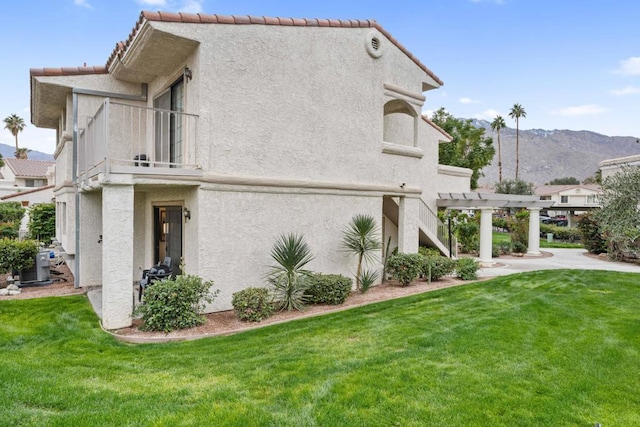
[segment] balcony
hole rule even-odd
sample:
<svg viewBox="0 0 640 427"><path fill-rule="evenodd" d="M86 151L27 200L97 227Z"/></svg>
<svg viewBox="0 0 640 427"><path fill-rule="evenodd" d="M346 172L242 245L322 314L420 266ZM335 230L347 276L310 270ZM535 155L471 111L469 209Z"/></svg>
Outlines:
<svg viewBox="0 0 640 427"><path fill-rule="evenodd" d="M116 102L106 99L92 117L88 118L85 129L80 130L78 136L78 183L84 183L100 174L133 174L187 176L201 176L196 153L196 128L199 116L176 111L138 106Z"/></svg>

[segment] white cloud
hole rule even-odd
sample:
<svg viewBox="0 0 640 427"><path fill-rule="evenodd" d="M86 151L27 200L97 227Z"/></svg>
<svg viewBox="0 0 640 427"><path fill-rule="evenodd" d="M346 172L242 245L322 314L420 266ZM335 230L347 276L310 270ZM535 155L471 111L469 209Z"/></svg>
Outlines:
<svg viewBox="0 0 640 427"><path fill-rule="evenodd" d="M474 114L473 118L477 119L482 120L492 121L497 116L502 114L496 110L492 109L489 109L482 112Z"/></svg>
<svg viewBox="0 0 640 427"><path fill-rule="evenodd" d="M475 100L467 97L464 97L459 99L459 102L463 104L477 104L481 102L479 100Z"/></svg>
<svg viewBox="0 0 640 427"><path fill-rule="evenodd" d="M629 57L628 59L622 60L619 64L619 68L615 72L618 74L635 76L636 75L640 75L640 57Z"/></svg>
<svg viewBox="0 0 640 427"><path fill-rule="evenodd" d="M87 0L74 0L74 4L77 6L79 6L87 8L92 8L92 7Z"/></svg>
<svg viewBox="0 0 640 427"><path fill-rule="evenodd" d="M204 0L135 0L140 4L144 6L149 6L161 8L163 10L180 12L191 13L200 13L202 12Z"/></svg>
<svg viewBox="0 0 640 427"><path fill-rule="evenodd" d="M594 115L609 111L605 108L594 104L585 104L587 105L573 106L551 111L551 113L557 115L567 117L575 117L587 115Z"/></svg>
<svg viewBox="0 0 640 427"><path fill-rule="evenodd" d="M137 0L138 3L143 5L158 6L164 6L167 4L166 0Z"/></svg>
<svg viewBox="0 0 640 427"><path fill-rule="evenodd" d="M636 95L640 94L640 88L632 86L627 86L621 89L614 89L610 92L614 95Z"/></svg>

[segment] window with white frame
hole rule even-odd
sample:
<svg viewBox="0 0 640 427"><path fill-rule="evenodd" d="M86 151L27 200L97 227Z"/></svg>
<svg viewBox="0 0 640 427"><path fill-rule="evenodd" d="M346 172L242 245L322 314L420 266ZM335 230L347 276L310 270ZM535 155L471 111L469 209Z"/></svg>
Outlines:
<svg viewBox="0 0 640 427"><path fill-rule="evenodd" d="M563 195L562 197L561 195L560 203L567 204L565 203L569 203L569 196L567 195Z"/></svg>

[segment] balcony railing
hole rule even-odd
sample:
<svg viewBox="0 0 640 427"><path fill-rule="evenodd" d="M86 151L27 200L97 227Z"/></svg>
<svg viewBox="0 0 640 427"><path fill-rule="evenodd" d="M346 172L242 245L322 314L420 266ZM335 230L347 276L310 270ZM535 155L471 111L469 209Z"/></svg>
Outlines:
<svg viewBox="0 0 640 427"><path fill-rule="evenodd" d="M199 168L196 153L196 127L199 116L176 111L138 106L116 102L106 99L93 116L87 119L86 127L78 133L78 178L81 182L100 173L129 173L152 174L194 175Z"/></svg>

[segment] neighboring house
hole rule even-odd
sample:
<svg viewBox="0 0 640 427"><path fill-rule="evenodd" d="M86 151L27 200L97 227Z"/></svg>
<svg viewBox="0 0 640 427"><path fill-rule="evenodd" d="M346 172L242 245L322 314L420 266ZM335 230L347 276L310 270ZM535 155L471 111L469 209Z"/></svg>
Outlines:
<svg viewBox="0 0 640 427"><path fill-rule="evenodd" d="M540 200L554 201L553 209L546 212L551 216L566 215L568 220L571 221L571 216L580 214L590 210L601 206L599 198L602 192L601 187L596 184L579 184L575 185L549 185L537 186L534 191L535 195L539 196Z"/></svg>
<svg viewBox="0 0 640 427"><path fill-rule="evenodd" d="M3 177L0 180L0 197L18 192L30 190L37 187L42 187L53 184L49 179L53 179L50 169L54 167L55 163L46 161L9 158L3 158L5 165L0 168L0 175Z"/></svg>
<svg viewBox="0 0 640 427"><path fill-rule="evenodd" d="M28 231L29 215L29 210L28 208L41 203L52 203L54 200L54 185L46 185L48 186L34 188L27 190L10 194L0 197L0 202L19 202L23 207L27 208L20 225L19 234L21 238L27 235ZM43 242L47 244L51 242Z"/></svg>
<svg viewBox="0 0 640 427"><path fill-rule="evenodd" d="M353 276L356 260L342 250L343 230L355 214L369 214L379 219L381 240L402 252L417 252L419 242L448 251L435 214L438 192L468 192L471 170L438 165L438 145L451 137L421 115L426 92L441 87L442 81L374 21L296 19L143 12L128 40L118 44L104 67L31 69L31 119L35 126L57 129L56 169L57 237L65 249L79 286L102 285L102 322L108 330L131 325L132 284L141 277L142 271L168 255L188 272L213 281L221 293L208 311L231 309L232 293L250 286L265 286L264 276L272 262L269 253L278 235L291 232L304 234L316 258L308 266L315 271Z"/></svg>
<svg viewBox="0 0 640 427"><path fill-rule="evenodd" d="M624 157L609 159L603 161L599 163L599 168L601 172L601 179L604 180L618 172L623 166L640 166L640 155L633 155Z"/></svg>

